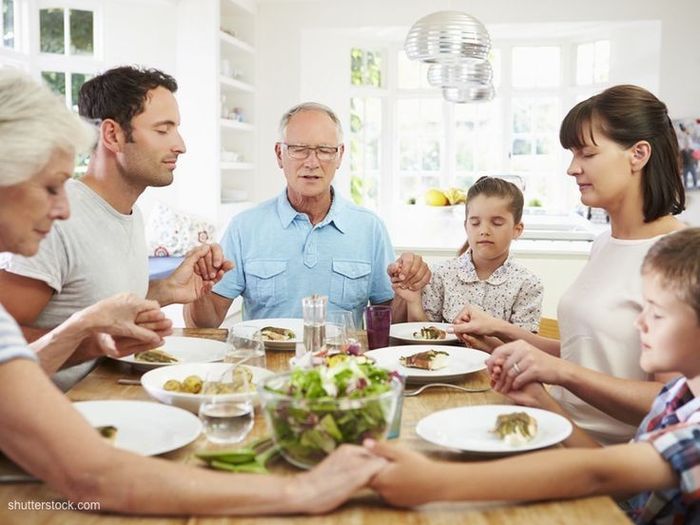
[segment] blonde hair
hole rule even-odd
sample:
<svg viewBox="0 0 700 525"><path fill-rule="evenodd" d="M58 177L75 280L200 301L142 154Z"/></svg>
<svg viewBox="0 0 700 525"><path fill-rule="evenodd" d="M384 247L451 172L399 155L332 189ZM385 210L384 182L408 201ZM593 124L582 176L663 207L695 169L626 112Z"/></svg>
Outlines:
<svg viewBox="0 0 700 525"><path fill-rule="evenodd" d="M9 186L20 183L32 177L44 167L55 150L76 154L89 151L94 143L96 133L94 128L69 111L61 98L52 93L49 88L38 83L27 74L14 68L0 68L0 186Z"/></svg>

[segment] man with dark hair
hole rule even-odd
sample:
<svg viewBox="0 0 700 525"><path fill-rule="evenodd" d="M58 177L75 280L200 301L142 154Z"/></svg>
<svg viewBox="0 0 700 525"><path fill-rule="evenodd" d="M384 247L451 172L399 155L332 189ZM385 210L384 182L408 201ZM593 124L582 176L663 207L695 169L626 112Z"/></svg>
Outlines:
<svg viewBox="0 0 700 525"><path fill-rule="evenodd" d="M220 247L215 244L200 246L192 250L171 276L163 280L149 282L147 253L142 215L134 203L147 187L167 186L172 182L178 156L185 153L185 145L178 131L180 116L174 93L178 85L172 77L158 70L119 66L95 77L82 86L79 98L79 113L98 122L99 136L84 178L68 181L65 187L71 207L71 218L54 225L36 256L29 258L13 255L3 261L4 271L0 271L0 301L22 327L25 337L31 342L64 321L75 312L118 292L129 292L158 301L161 305L190 302L206 294L233 264L224 260ZM96 341L87 341L71 356L41 356L73 366L59 372L54 378L60 387L67 389L88 372L102 352ZM122 339L116 342L115 355L125 355L146 349L136 340ZM154 328L167 332L171 324L167 320Z"/></svg>

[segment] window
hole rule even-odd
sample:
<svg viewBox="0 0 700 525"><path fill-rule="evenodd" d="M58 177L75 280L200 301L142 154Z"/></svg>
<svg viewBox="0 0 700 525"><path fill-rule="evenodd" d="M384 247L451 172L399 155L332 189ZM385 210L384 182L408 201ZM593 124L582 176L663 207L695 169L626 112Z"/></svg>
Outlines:
<svg viewBox="0 0 700 525"><path fill-rule="evenodd" d="M381 52L374 50L366 50L354 47L351 51L351 84L354 86L368 86L377 88L382 87L382 56Z"/></svg>
<svg viewBox="0 0 700 525"><path fill-rule="evenodd" d="M610 42L607 40L599 40L599 41L581 44L577 46L576 67L576 84L580 86L603 83L608 82L609 78L610 60Z"/></svg>
<svg viewBox="0 0 700 525"><path fill-rule="evenodd" d="M42 77L53 90L65 97L67 105L77 111L78 93L83 83L94 75L99 66L95 32L96 25L95 21L96 15L92 10L77 8L76 5L58 1L52 2L44 1L39 10L39 56L38 63Z"/></svg>
<svg viewBox="0 0 700 525"><path fill-rule="evenodd" d="M0 22L0 47L12 49L16 49L16 40L15 25L16 15L15 17L16 7L15 0L0 0L0 9L1 13Z"/></svg>

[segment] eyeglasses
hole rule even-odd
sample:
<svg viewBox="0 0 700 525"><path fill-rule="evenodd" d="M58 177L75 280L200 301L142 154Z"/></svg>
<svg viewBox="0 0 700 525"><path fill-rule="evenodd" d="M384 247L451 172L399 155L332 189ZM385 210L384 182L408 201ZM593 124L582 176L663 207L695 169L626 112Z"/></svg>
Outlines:
<svg viewBox="0 0 700 525"><path fill-rule="evenodd" d="M318 160L321 161L330 161L336 159L340 148L340 146L320 146L312 147L304 145L296 145L284 143L279 144L284 147L288 156L293 159L298 160L302 160L307 159L312 151L314 151Z"/></svg>

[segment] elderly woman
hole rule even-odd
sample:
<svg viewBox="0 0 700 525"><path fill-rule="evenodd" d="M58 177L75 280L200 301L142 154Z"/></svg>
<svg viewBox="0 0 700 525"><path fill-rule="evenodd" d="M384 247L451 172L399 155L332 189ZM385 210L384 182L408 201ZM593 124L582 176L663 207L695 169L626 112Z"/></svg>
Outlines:
<svg viewBox="0 0 700 525"><path fill-rule="evenodd" d="M130 294L104 300L76 314L35 343L35 349L28 348L16 323L0 305L0 412L0 450L29 472L44 480L73 501L98 501L101 509L144 514L221 514L323 512L334 508L367 482L384 462L358 447L343 448L312 471L294 476L284 477L218 473L157 459L145 458L113 448L73 409L69 401L58 391L38 364L36 352L53 345L68 354L86 337L99 333L108 348L111 336L125 336L158 343L164 326L157 302L138 299ZM93 136L88 127L71 114L55 96L23 74L13 70L0 69L0 250L32 256L54 221L67 218L69 211L63 185L72 172L74 155L90 144ZM160 333L148 327L161 327Z"/></svg>

